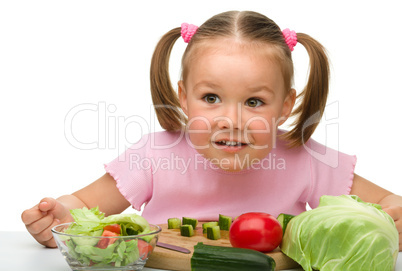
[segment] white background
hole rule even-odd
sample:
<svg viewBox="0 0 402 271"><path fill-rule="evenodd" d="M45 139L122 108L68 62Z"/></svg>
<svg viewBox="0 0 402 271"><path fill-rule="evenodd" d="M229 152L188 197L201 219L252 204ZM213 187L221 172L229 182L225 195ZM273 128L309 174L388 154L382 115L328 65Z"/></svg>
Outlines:
<svg viewBox="0 0 402 271"><path fill-rule="evenodd" d="M331 89L327 113L313 138L349 154L356 154L358 158L356 173L398 194L402 194L401 175L401 96L402 50L400 6L397 1L246 1L98 1L50 1L1 1L0 6L0 116L1 120L0 147L1 186L0 191L0 230L25 230L19 216L23 210L32 206L45 196L55 197L72 192L88 184L104 174L103 164L113 159L129 145L139 139L141 133L160 130L159 126L146 127L153 119L149 86L149 64L155 44L164 33L184 22L200 25L211 16L226 10L252 10L260 12L273 19L282 28L289 28L312 35L327 48L331 60L332 72ZM299 91L304 85L308 62L304 48L299 43L293 53L296 72L296 87ZM173 83L179 79L179 63L185 44L180 39L176 45L171 59ZM65 132L65 119L69 130L76 139L84 143L94 142L95 146L88 150L80 149ZM84 104L98 111L87 110L78 114L73 111Z"/></svg>

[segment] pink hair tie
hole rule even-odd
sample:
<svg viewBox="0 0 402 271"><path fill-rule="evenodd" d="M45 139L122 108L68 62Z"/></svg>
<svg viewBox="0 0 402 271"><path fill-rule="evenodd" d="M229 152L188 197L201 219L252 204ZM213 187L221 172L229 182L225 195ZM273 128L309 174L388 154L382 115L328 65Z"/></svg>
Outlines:
<svg viewBox="0 0 402 271"><path fill-rule="evenodd" d="M198 26L186 23L182 23L181 26L181 35L185 42L188 43L191 39L192 37L196 32L198 28Z"/></svg>
<svg viewBox="0 0 402 271"><path fill-rule="evenodd" d="M294 46L296 46L297 42L297 37L296 32L287 28L282 31L285 40L290 50L292 51L294 50Z"/></svg>

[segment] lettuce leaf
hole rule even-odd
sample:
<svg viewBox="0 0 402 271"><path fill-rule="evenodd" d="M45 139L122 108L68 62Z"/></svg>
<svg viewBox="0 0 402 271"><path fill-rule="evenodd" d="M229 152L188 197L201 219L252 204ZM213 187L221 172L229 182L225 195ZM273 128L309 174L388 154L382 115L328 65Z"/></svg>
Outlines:
<svg viewBox="0 0 402 271"><path fill-rule="evenodd" d="M81 224L79 223L86 222L98 222L102 219L104 218L104 213L103 213L99 211L99 206L89 209L85 207L81 209L74 209L70 210L70 212L76 223Z"/></svg>
<svg viewBox="0 0 402 271"><path fill-rule="evenodd" d="M101 222L104 218L104 213L100 212L98 207L96 207L89 209L85 207L81 209L75 209L69 210L76 223L72 224L64 233L75 235L84 235L93 236L100 235L103 233L98 231L103 229L103 225Z"/></svg>
<svg viewBox="0 0 402 271"><path fill-rule="evenodd" d="M392 218L382 210L381 205L366 203L356 196L343 195L341 196L322 196L318 207L294 217L288 224L281 246L282 252L300 264L304 270L351 270L394 270L399 248L398 232Z"/></svg>
<svg viewBox="0 0 402 271"><path fill-rule="evenodd" d="M150 230L149 223L141 216L134 214L126 215L128 214L117 214L115 215L111 215L101 220L102 225L103 224L117 224L121 225L124 230L124 232L122 229L122 235L135 235L148 233ZM126 230L129 229L128 231Z"/></svg>
<svg viewBox="0 0 402 271"><path fill-rule="evenodd" d="M81 209L73 209L69 211L76 222L66 229L65 233L74 235L99 236L103 233L98 231L103 229L106 225L117 224L121 225L123 229L121 235L125 236L130 235L146 234L150 232L149 224L146 219L139 215L135 214L121 214L111 215L107 217L104 216L104 213L100 212L98 207L96 207L89 209L85 207Z"/></svg>

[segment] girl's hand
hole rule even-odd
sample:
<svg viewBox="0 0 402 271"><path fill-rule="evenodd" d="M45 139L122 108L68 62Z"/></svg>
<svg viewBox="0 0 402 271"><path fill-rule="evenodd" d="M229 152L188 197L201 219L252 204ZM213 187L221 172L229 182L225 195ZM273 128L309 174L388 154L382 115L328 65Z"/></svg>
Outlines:
<svg viewBox="0 0 402 271"><path fill-rule="evenodd" d="M24 211L21 216L23 223L25 224L28 231L39 243L47 247L57 247L56 243L51 232L51 228L58 224L63 222L67 222L72 220L68 209L60 202L55 199L51 198L44 198L36 205L30 209Z"/></svg>
<svg viewBox="0 0 402 271"><path fill-rule="evenodd" d="M112 214L120 213L126 209L131 205L120 192L116 186L116 182L112 176L107 173L91 184L78 191L70 195L65 195L56 199L50 198L45 198L41 200L39 204L23 212L21 216L22 220L30 234L41 244L50 247L57 247L56 243L51 232L51 228L60 223L74 222L69 210L86 207L90 208L98 206L106 216Z"/></svg>
<svg viewBox="0 0 402 271"><path fill-rule="evenodd" d="M389 207L384 207L383 210L389 214L394 220L396 227L399 233L399 251L402 251L402 206L387 206Z"/></svg>

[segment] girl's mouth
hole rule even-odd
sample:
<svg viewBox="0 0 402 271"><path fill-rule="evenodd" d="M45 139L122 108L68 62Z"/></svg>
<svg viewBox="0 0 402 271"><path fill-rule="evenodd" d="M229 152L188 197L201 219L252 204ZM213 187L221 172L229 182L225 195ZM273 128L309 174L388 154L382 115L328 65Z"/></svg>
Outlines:
<svg viewBox="0 0 402 271"><path fill-rule="evenodd" d="M220 141L213 142L217 145L223 146L236 147L237 147L245 145L248 145L245 143L234 141L230 141L222 140Z"/></svg>
<svg viewBox="0 0 402 271"><path fill-rule="evenodd" d="M246 143L235 141L223 140L219 140L221 141L214 141L213 144L216 148L227 152L237 152L248 146L248 144Z"/></svg>

